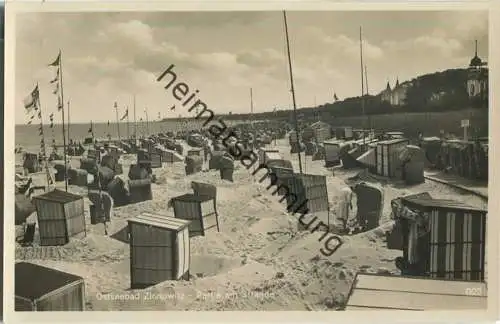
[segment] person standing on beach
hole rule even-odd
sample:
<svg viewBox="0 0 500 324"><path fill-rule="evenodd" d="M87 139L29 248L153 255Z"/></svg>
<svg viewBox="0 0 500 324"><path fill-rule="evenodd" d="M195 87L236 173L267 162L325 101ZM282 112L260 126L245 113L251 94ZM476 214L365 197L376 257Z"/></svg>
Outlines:
<svg viewBox="0 0 500 324"><path fill-rule="evenodd" d="M337 218L340 222L341 224L341 228L342 232L347 230L347 225L349 218L349 212L352 208L352 198L353 192L350 187L345 187L341 189L340 201L339 201Z"/></svg>

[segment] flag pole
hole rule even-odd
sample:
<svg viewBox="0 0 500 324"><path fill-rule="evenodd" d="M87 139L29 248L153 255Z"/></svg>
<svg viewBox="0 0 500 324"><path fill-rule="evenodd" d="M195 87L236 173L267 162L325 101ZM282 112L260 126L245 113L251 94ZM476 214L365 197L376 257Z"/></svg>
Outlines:
<svg viewBox="0 0 500 324"><path fill-rule="evenodd" d="M137 128L136 111L136 96L134 93L133 100L134 117L134 141L137 141Z"/></svg>
<svg viewBox="0 0 500 324"><path fill-rule="evenodd" d="M69 142L71 142L70 133L70 100L68 99L67 107L68 111L68 115L67 120L68 120L67 125L67 137Z"/></svg>
<svg viewBox="0 0 500 324"><path fill-rule="evenodd" d="M362 28L360 25L359 31L359 35L360 55L361 77L361 104L363 119L363 150L366 150L366 123L364 95L365 94L364 89L365 84L364 83L364 74L363 53L362 32Z"/></svg>
<svg viewBox="0 0 500 324"><path fill-rule="evenodd" d="M114 105L115 110L116 114L117 126L117 133L119 141L120 142L121 142L120 129L119 120L119 116L117 102L115 102Z"/></svg>
<svg viewBox="0 0 500 324"><path fill-rule="evenodd" d="M49 191L49 189L51 182L51 176L48 165L47 158L45 143L45 140L43 128L42 110L41 106L40 97L39 87L38 82L36 87L38 90L37 98L35 99L36 101L36 105L39 111L40 121L40 134L42 138L42 143L41 147L42 151L42 155L45 166L46 171L47 183L47 191Z"/></svg>
<svg viewBox="0 0 500 324"><path fill-rule="evenodd" d="M148 111L146 106L145 110L146 120L146 132L147 132L146 136L149 137L150 133L149 124Z"/></svg>
<svg viewBox="0 0 500 324"><path fill-rule="evenodd" d="M65 167L64 176L65 183L65 187L66 193L68 190L68 186L67 165L67 158L66 153L67 155L66 140L65 124L64 111L64 102L63 81L62 59L61 49L60 51L59 49L59 66L60 78L61 96L61 100L62 108L61 106L62 120L63 144L64 163Z"/></svg>
<svg viewBox="0 0 500 324"><path fill-rule="evenodd" d="M130 137L129 122L129 108L128 105L126 110L127 120L127 136L129 143L130 141Z"/></svg>
<svg viewBox="0 0 500 324"><path fill-rule="evenodd" d="M288 33L288 28L286 16L286 11L283 11L284 23L286 40L288 60L289 70L290 75L291 89L293 105L293 114L296 136L299 146L300 146L299 137L299 130L297 117L296 100L295 95L293 75L290 50L290 45ZM304 173L303 172L302 165L302 160L300 147L299 147L298 157L300 174Z"/></svg>

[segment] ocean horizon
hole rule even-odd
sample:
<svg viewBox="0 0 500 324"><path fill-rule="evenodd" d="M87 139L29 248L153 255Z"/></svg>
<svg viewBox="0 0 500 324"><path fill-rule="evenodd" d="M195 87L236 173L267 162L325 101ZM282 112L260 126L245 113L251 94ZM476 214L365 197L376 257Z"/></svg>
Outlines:
<svg viewBox="0 0 500 324"><path fill-rule="evenodd" d="M38 153L40 148L40 137L38 129L40 125L36 124L29 125L15 124L15 147L21 146L24 150L29 152ZM109 134L113 140L121 138L125 139L134 134L134 124L125 122L115 123L102 122L100 123L93 123L94 138L99 139L107 139ZM170 120L160 121L149 122L149 134L154 134L171 131L176 132L183 130L188 130L199 129L205 120L174 121ZM79 141L83 142L85 138L90 136L90 123L70 123L69 128L69 138L66 138L67 144L70 139L77 142ZM48 125L44 125L43 129L45 140L48 148L52 144L52 140L55 140L56 145L63 145L62 124L54 124L53 129ZM148 126L146 122L137 122L137 137L148 135ZM226 121L226 125L233 125L241 121ZM68 125L65 123L65 131L68 135Z"/></svg>

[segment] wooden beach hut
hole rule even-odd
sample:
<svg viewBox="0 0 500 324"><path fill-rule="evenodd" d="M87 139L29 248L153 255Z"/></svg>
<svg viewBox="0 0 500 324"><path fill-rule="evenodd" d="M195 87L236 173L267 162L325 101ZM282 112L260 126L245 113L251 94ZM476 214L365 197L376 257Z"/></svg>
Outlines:
<svg viewBox="0 0 500 324"><path fill-rule="evenodd" d="M131 289L140 289L169 280L189 279L189 272L190 260L189 221L170 217L162 214L143 213L133 218L128 220L128 227L130 235L130 265Z"/></svg>
<svg viewBox="0 0 500 324"><path fill-rule="evenodd" d="M377 142L375 158L376 160L376 166L377 174L383 176L393 178L393 177L400 178L402 177L402 164L399 158L399 154L400 150L410 144L408 139L400 138L402 139L395 139Z"/></svg>
<svg viewBox="0 0 500 324"><path fill-rule="evenodd" d="M85 288L84 279L79 276L27 262L19 262L15 264L15 311L85 311Z"/></svg>
<svg viewBox="0 0 500 324"><path fill-rule="evenodd" d="M444 310L484 310L488 309L487 296L487 287L485 283L447 280L442 280L401 276L357 273L347 299L346 311L379 310L433 311Z"/></svg>
<svg viewBox="0 0 500 324"><path fill-rule="evenodd" d="M84 201L82 196L56 189L54 190L32 198L36 207L40 239L40 245L46 246L66 245L70 240L70 238L86 232L84 209Z"/></svg>
<svg viewBox="0 0 500 324"><path fill-rule="evenodd" d="M399 201L394 199L393 204L401 204L395 219L402 223L403 249L403 258L400 267L403 272L426 276L433 278L479 281L483 281L485 277L485 255L486 233L486 221L487 211L479 208L473 207L459 201L432 198L429 194L425 193L415 196L401 197Z"/></svg>
<svg viewBox="0 0 500 324"><path fill-rule="evenodd" d="M183 219L191 221L189 228L189 236L204 236L208 230L215 229L219 232L219 223L215 200L213 196L199 195L188 193L171 199L171 201L174 211L175 218Z"/></svg>

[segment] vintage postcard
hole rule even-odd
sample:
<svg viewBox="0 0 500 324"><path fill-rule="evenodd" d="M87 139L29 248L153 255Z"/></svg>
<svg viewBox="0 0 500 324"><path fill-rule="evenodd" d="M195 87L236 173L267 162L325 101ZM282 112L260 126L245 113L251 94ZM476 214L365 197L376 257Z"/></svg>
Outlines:
<svg viewBox="0 0 500 324"><path fill-rule="evenodd" d="M193 4L58 4L48 3L7 3L5 138L5 259L4 302L7 321L102 320L232 320L228 312L266 311L240 315L250 321L278 320L391 319L394 310L411 319L493 319L497 311L497 236L496 203L488 203L488 197L495 194L489 148L496 135L489 122L495 118L492 102L495 62L494 4L429 5L319 4L240 4L197 7ZM194 315L189 311L206 311L206 315Z"/></svg>

